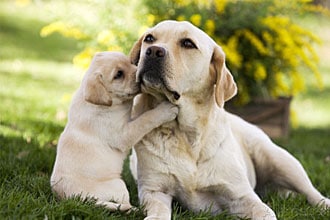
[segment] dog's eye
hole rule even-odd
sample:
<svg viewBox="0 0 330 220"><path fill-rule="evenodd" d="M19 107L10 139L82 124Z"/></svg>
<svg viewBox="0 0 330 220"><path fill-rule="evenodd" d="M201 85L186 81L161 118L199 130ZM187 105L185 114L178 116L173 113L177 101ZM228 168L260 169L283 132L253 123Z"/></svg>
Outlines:
<svg viewBox="0 0 330 220"><path fill-rule="evenodd" d="M144 38L144 42L150 43L154 42L155 38L150 34L149 34Z"/></svg>
<svg viewBox="0 0 330 220"><path fill-rule="evenodd" d="M118 70L115 76L114 77L115 80L118 79L122 78L124 76L124 72L122 70Z"/></svg>
<svg viewBox="0 0 330 220"><path fill-rule="evenodd" d="M191 39L182 39L181 42L181 46L188 49L197 49L197 47L193 42Z"/></svg>

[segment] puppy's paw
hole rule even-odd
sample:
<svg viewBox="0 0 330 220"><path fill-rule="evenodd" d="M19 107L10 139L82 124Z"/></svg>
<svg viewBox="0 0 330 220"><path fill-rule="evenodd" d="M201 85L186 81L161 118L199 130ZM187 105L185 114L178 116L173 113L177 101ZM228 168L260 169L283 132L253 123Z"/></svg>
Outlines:
<svg viewBox="0 0 330 220"><path fill-rule="evenodd" d="M145 220L170 220L170 218L164 218L157 216L148 216L143 219Z"/></svg>
<svg viewBox="0 0 330 220"><path fill-rule="evenodd" d="M177 106L167 101L163 101L163 102L159 104L156 108L161 112L161 114L165 121L171 121L176 118L177 114L178 116L179 108Z"/></svg>
<svg viewBox="0 0 330 220"><path fill-rule="evenodd" d="M263 206L258 205L253 207L251 211L252 211L252 218L250 219L257 220L277 220L276 216L274 212L274 211L264 204L263 205Z"/></svg>

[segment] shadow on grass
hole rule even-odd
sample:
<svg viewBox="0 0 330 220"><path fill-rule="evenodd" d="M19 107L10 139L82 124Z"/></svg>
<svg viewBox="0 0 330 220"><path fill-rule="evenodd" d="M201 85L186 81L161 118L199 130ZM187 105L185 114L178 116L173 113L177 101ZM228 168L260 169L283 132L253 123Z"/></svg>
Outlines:
<svg viewBox="0 0 330 220"><path fill-rule="evenodd" d="M40 146L37 139L34 138L27 140L23 137L11 136L5 136L2 134L0 134L1 156L0 155L1 170L1 178L9 177L12 178L17 177L18 174L32 174L49 175L51 171L55 157L55 148L50 147L46 147ZM2 122L0 126L3 126Z"/></svg>
<svg viewBox="0 0 330 220"><path fill-rule="evenodd" d="M291 133L289 137L285 139L280 139L274 140L285 148L298 154L303 154L320 158L323 156L330 156L330 126L325 128L299 128L291 131Z"/></svg>

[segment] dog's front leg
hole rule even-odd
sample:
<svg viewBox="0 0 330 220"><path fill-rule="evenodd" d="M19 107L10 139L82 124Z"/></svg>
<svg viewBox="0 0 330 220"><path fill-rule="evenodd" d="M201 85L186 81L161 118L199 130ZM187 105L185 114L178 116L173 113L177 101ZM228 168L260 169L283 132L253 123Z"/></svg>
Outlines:
<svg viewBox="0 0 330 220"><path fill-rule="evenodd" d="M230 212L244 218L248 218L254 220L275 220L277 219L275 214L274 211L261 201L259 197L252 191L250 193L244 196L234 200L228 203Z"/></svg>
<svg viewBox="0 0 330 220"><path fill-rule="evenodd" d="M171 210L172 196L169 195L161 192L143 192L145 193L141 193L141 198L140 198L142 203L145 207L145 209L147 216L144 220L170 220L171 218Z"/></svg>

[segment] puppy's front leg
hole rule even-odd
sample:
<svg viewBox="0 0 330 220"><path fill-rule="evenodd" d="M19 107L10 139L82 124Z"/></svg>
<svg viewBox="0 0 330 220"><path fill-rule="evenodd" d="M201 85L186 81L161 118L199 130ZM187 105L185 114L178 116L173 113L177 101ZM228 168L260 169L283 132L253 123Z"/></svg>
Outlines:
<svg viewBox="0 0 330 220"><path fill-rule="evenodd" d="M128 127L125 132L126 139L125 137L126 142L126 146L132 146L136 144L140 140L148 133L155 128L167 122L171 121L175 119L178 113L178 107L174 105L167 101L165 101L156 106L155 108L145 112L134 120L128 123Z"/></svg>
<svg viewBox="0 0 330 220"><path fill-rule="evenodd" d="M141 199L146 211L147 216L144 220L156 220L154 219L161 220L170 220L171 218L171 208L172 198L170 195L160 192L144 192Z"/></svg>

